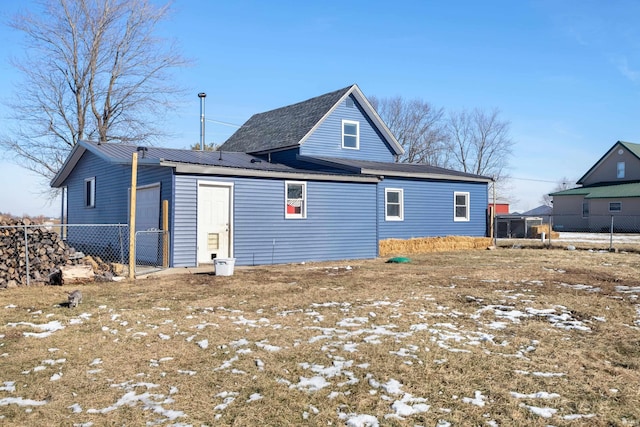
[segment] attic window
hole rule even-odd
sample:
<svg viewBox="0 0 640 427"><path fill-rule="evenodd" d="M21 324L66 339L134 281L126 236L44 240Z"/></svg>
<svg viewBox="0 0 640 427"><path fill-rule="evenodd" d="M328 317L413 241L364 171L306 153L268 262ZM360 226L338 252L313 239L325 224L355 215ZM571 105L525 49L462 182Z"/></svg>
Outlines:
<svg viewBox="0 0 640 427"><path fill-rule="evenodd" d="M355 121L346 120L342 120L342 148L349 149L359 149L359 122Z"/></svg>
<svg viewBox="0 0 640 427"><path fill-rule="evenodd" d="M620 179L625 177L625 162L618 162L617 165L617 178L619 178Z"/></svg>

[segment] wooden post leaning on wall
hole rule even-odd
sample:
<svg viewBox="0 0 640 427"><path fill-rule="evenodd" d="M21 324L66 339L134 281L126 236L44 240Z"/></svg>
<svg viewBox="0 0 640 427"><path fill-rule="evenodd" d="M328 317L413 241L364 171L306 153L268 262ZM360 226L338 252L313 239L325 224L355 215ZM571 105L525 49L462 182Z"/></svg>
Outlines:
<svg viewBox="0 0 640 427"><path fill-rule="evenodd" d="M163 247L163 268L169 268L169 231L168 208L169 210L168 200L163 200L162 205L162 211Z"/></svg>
<svg viewBox="0 0 640 427"><path fill-rule="evenodd" d="M135 276L135 230L136 208L136 198L137 176L138 153L134 152L132 155L131 178L130 205L129 232L129 277L133 279Z"/></svg>

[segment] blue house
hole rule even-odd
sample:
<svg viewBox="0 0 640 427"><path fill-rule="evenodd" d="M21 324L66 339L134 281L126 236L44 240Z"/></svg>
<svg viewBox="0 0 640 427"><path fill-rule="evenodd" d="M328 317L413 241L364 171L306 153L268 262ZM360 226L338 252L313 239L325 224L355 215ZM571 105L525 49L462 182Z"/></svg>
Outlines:
<svg viewBox="0 0 640 427"><path fill-rule="evenodd" d="M75 146L61 169L51 182L52 187L66 189L66 222L70 224L128 223L132 154L138 152L136 224L138 229L159 228L161 200L167 200L169 205L170 265L174 267L194 266L209 263L215 258L236 258L237 265L250 265L325 260L372 258L377 257L379 241L385 239L454 235L486 236L489 178L426 165L395 163L403 149L357 86L357 84L301 102L253 116L215 152L169 149L83 141Z"/></svg>

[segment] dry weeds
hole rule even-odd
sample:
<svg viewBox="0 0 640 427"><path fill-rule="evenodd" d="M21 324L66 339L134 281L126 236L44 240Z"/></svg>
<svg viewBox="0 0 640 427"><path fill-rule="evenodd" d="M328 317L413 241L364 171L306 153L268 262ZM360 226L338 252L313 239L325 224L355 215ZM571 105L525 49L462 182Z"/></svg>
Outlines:
<svg viewBox="0 0 640 427"><path fill-rule="evenodd" d="M410 264L386 264L383 259L374 260L240 268L230 277L188 274L153 277L131 283L82 285L83 303L73 310L62 306L68 287L20 288L0 291L0 425L230 425L234 426L333 425L445 426L449 425L592 426L640 425L640 259L638 254L585 251L499 249L492 251L464 251L414 255ZM30 334L44 332L37 325L64 327L41 339Z"/></svg>

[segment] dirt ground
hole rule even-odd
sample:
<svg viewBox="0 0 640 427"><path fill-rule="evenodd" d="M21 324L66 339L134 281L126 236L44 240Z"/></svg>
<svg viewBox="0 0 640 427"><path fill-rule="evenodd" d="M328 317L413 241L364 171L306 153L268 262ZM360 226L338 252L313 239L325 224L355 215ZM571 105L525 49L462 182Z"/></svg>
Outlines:
<svg viewBox="0 0 640 427"><path fill-rule="evenodd" d="M236 268L232 277L174 271L131 281L0 290L0 425L247 425L448 426L460 425L579 426L640 426L640 255L633 253L586 250L500 248L411 255L409 263L387 263L387 258ZM83 292L83 302L76 308L64 307L67 292L77 288Z"/></svg>

